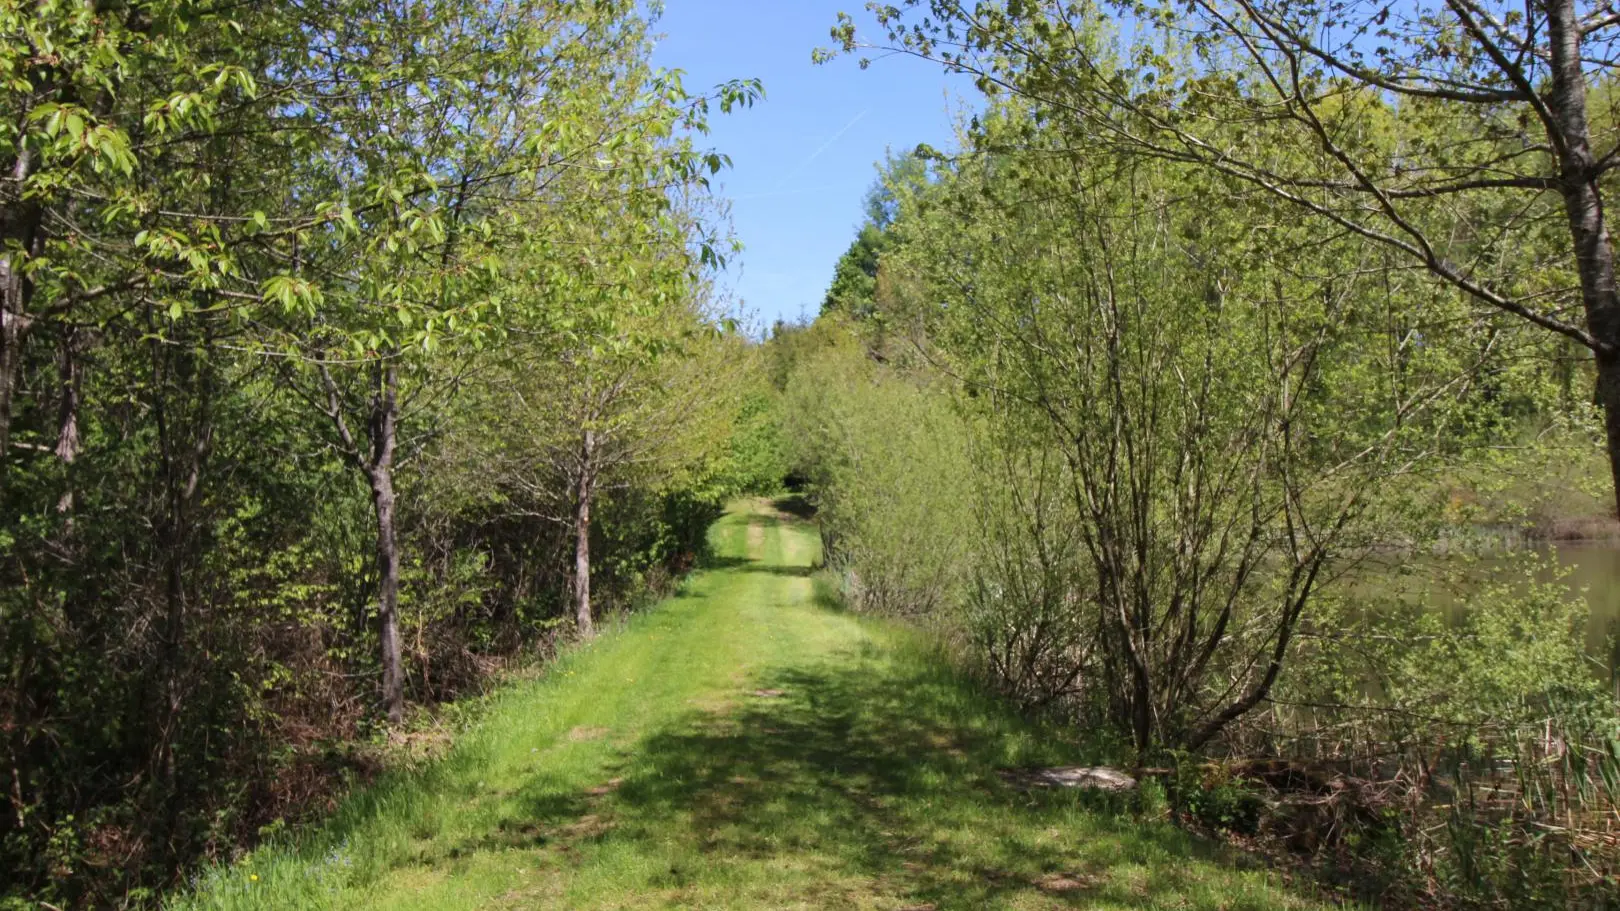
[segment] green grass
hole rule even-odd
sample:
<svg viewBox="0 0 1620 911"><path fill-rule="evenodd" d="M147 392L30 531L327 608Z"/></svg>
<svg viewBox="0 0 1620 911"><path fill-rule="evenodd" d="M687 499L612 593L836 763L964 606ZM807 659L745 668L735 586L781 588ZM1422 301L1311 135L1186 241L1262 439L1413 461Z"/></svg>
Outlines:
<svg viewBox="0 0 1620 911"><path fill-rule="evenodd" d="M1237 870L1212 847L1162 823L1137 821L1117 807L1072 793L1022 793L1003 784L994 771L1010 766L1095 760L1065 732L1024 723L957 675L914 634L818 605L810 572L818 543L812 527L757 501L734 507L711 533L721 564L696 576L679 595L557 664L543 679L509 686L443 761L359 792L322 828L291 844L266 847L242 863L210 872L174 909L307 908L403 909L774 908L935 909L1133 908L1262 909L1315 907L1261 872Z"/></svg>

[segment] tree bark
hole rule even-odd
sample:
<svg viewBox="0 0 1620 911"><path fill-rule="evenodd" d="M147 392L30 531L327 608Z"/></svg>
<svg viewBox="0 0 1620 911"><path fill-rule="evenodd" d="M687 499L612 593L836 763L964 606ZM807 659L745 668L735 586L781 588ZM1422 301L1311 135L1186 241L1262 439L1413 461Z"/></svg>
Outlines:
<svg viewBox="0 0 1620 911"><path fill-rule="evenodd" d="M383 679L382 684L384 706L389 721L396 723L403 719L404 695L401 642L399 629L398 606L400 563L395 526L395 497L391 467L379 467L371 473L370 479L377 522L376 556L379 579L378 601Z"/></svg>
<svg viewBox="0 0 1620 911"><path fill-rule="evenodd" d="M153 361L153 415L158 433L166 511L158 526L162 547L164 603L157 671L160 676L160 708L156 718L156 743L152 755L154 781L161 783L161 794L166 806L164 824L171 833L178 829L180 802L171 799L183 786L176 749L187 697L190 660L187 645L189 603L186 576L195 539L194 509L198 501L205 468L212 449L214 376L212 364L205 358L193 360L189 351L168 349L155 341L151 345ZM189 410L184 406L187 383L193 383L194 405Z"/></svg>
<svg viewBox="0 0 1620 911"><path fill-rule="evenodd" d="M362 450L346 419L344 395L324 364L318 370L327 399L326 414L333 422L343 448L369 482L376 521L375 559L379 579L378 596L379 641L382 670L382 701L388 721L396 723L404 719L404 679L398 609L400 562L396 531L396 495L393 480L399 406L397 366L378 364L372 370L373 389L366 432L366 449Z"/></svg>
<svg viewBox="0 0 1620 911"><path fill-rule="evenodd" d="M82 370L78 356L76 332L68 326L63 332L58 351L59 402L58 413L58 432L55 453L64 470L63 487L57 503L58 513L63 516L70 532L76 497L74 466L81 447L78 420L80 407Z"/></svg>
<svg viewBox="0 0 1620 911"><path fill-rule="evenodd" d="M10 430L17 374L21 364L21 352L31 324L28 309L32 288L23 266L29 256L38 251L40 213L38 206L21 198L24 185L32 173L34 161L27 144L23 142L6 182L11 184L0 201L0 485L3 485L4 467L9 460Z"/></svg>
<svg viewBox="0 0 1620 911"><path fill-rule="evenodd" d="M392 473L397 432L397 369L390 366L379 370L378 388L373 398L370 426L371 455L366 473L371 485L377 522L376 558L379 577L378 603L383 703L388 720L396 724L404 719L404 680L398 608L400 565L395 523L396 499Z"/></svg>
<svg viewBox="0 0 1620 911"><path fill-rule="evenodd" d="M10 256L0 256L0 481L3 481L3 467L9 460L10 430L14 392L17 372L20 365L20 350L27 336L28 319L21 305L21 277L12 269Z"/></svg>
<svg viewBox="0 0 1620 911"><path fill-rule="evenodd" d="M1133 668L1132 707L1131 724L1135 749L1139 760L1145 761L1154 741L1153 721L1151 707L1152 700L1151 681L1145 669Z"/></svg>
<svg viewBox="0 0 1620 911"><path fill-rule="evenodd" d="M1620 518L1620 301L1617 297L1612 239L1607 229L1596 159L1591 149L1587 108L1587 84L1581 56L1581 31L1574 0L1551 0L1547 9L1552 86L1546 102L1556 129L1555 146L1559 161L1559 180L1575 251L1583 306L1589 332L1599 347L1596 354L1598 392L1603 410L1616 516Z"/></svg>
<svg viewBox="0 0 1620 911"><path fill-rule="evenodd" d="M590 585L590 527L595 465L595 436L593 430L585 429L580 450L580 467L575 495L574 523L575 535L574 604L577 628L581 638L591 638L594 634Z"/></svg>

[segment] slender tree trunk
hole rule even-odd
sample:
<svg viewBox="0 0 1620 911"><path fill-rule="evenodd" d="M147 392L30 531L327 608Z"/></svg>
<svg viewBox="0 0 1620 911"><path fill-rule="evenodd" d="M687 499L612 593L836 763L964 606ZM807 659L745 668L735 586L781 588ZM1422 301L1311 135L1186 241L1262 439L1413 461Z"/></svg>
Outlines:
<svg viewBox="0 0 1620 911"><path fill-rule="evenodd" d="M378 388L373 399L370 426L371 457L367 472L372 491L377 523L376 555L379 578L378 607L384 709L390 722L401 722L404 714L404 679L398 605L400 569L400 558L396 535L396 498L393 480L393 467L397 428L397 368L379 368Z"/></svg>
<svg viewBox="0 0 1620 911"><path fill-rule="evenodd" d="M1617 297L1613 246L1607 226L1594 155L1590 146L1586 78L1581 57L1581 32L1574 0L1551 0L1547 9L1552 83L1547 105L1552 116L1566 213L1577 259L1577 267L1588 330L1600 347L1596 354L1598 396L1603 410L1616 513L1620 518L1620 301Z"/></svg>
<svg viewBox="0 0 1620 911"><path fill-rule="evenodd" d="M1133 711L1132 724L1134 738L1138 759L1144 761L1153 743L1152 704L1152 681L1145 667L1133 667L1133 681L1132 704Z"/></svg>
<svg viewBox="0 0 1620 911"><path fill-rule="evenodd" d="M0 484L3 484L3 469L9 458L12 405L22 346L26 338L29 321L22 308L22 279L11 267L11 256L0 255Z"/></svg>
<svg viewBox="0 0 1620 911"><path fill-rule="evenodd" d="M78 420L81 397L81 365L78 357L76 332L68 327L63 333L58 350L59 404L58 411L58 435L54 453L64 468L63 488L57 503L57 511L64 517L70 532L76 497L74 466L81 447Z"/></svg>
<svg viewBox="0 0 1620 911"><path fill-rule="evenodd" d="M185 708L189 675L187 640L189 605L186 574L195 534L194 508L198 499L206 463L212 450L214 374L206 355L195 359L187 349L177 351L153 342L153 414L158 431L166 509L161 523L164 605L157 670L161 679L157 742L152 758L153 770L167 808L164 823L171 834L178 829L180 802L172 798L186 785L181 776L175 748ZM194 384L194 404L189 415L185 407L176 407L176 399L183 403L186 382Z"/></svg>
<svg viewBox="0 0 1620 911"><path fill-rule="evenodd" d="M1620 519L1620 356L1613 355L1601 356L1597 360L1597 388L1604 416L1605 431L1612 479L1615 491L1615 516Z"/></svg>
<svg viewBox="0 0 1620 911"><path fill-rule="evenodd" d="M395 530L395 497L391 467L381 467L373 471L370 478L377 523L376 557L379 576L378 600L383 681L383 700L388 719L393 723L403 720L404 687L398 609L400 562Z"/></svg>
<svg viewBox="0 0 1620 911"><path fill-rule="evenodd" d="M372 374L373 388L363 450L345 417L346 406L343 394L324 364L318 369L327 400L326 413L333 423L346 453L364 474L371 488L376 522L376 566L379 578L378 597L379 636L382 671L382 699L387 718L395 724L404 718L404 679L398 605L400 573L400 559L396 531L396 497L393 474L398 415L398 369L392 363L375 365Z"/></svg>
<svg viewBox="0 0 1620 911"><path fill-rule="evenodd" d="M3 489L3 473L10 456L10 430L17 375L21 362L21 352L31 324L27 303L32 290L22 263L37 250L39 238L39 213L37 205L21 199L22 188L33 171L33 159L25 142L20 149L0 199L0 489Z"/></svg>
<svg viewBox="0 0 1620 911"><path fill-rule="evenodd" d="M581 638L591 638L594 634L590 585L590 538L591 505L594 483L595 453L595 439L593 430L587 429L583 435L580 453L580 469L575 496L574 524L575 534L574 601L577 628Z"/></svg>

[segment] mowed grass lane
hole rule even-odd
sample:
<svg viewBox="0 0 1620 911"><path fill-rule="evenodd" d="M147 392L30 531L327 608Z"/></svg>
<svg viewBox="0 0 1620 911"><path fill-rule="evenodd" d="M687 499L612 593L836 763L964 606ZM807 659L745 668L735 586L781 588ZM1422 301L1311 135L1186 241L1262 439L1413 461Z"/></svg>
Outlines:
<svg viewBox="0 0 1620 911"><path fill-rule="evenodd" d="M1062 731L1028 725L960 678L914 634L818 604L810 571L818 549L814 528L760 500L737 504L711 533L720 564L695 576L681 594L558 663L544 678L508 687L446 759L420 772L400 775L355 795L327 825L292 845L264 848L242 864L214 871L173 907L184 909L566 909L697 908L985 909L1090 908L1272 909L1314 907L1257 872L1238 872L1207 846L1164 824L1138 821L1070 792L1023 793L1001 783L997 768L1094 760Z"/></svg>

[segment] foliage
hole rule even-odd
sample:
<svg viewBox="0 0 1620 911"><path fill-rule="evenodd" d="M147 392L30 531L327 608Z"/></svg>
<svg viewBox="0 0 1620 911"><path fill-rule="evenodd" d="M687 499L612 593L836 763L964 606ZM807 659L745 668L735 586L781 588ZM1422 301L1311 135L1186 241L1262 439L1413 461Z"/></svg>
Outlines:
<svg viewBox="0 0 1620 911"><path fill-rule="evenodd" d="M729 480L727 488L757 495L767 495L779 492L789 471L787 447L783 437L780 396L762 374L756 374L752 382L743 388L729 450L725 456L721 470Z"/></svg>
<svg viewBox="0 0 1620 911"><path fill-rule="evenodd" d="M844 312L859 318L870 316L874 311L880 251L884 247L885 234L877 227L869 223L862 226L849 248L838 260L832 281L822 305L822 312Z"/></svg>
<svg viewBox="0 0 1620 911"><path fill-rule="evenodd" d="M825 559L840 575L847 597L862 608L893 615L926 616L949 606L963 580L964 557L970 545L971 493L967 449L972 431L956 412L947 394L917 378L877 368L854 333L837 322L825 321L812 330L825 336L823 345L795 365L783 404L786 433L801 475L808 479L823 536Z"/></svg>
<svg viewBox="0 0 1620 911"><path fill-rule="evenodd" d="M1556 581L1548 582L1540 557L1508 557L1454 563L1442 572L1401 572L1379 562L1362 574L1358 595L1324 614L1273 702L1238 743L1246 752L1273 752L1370 783L1343 797L1339 838L1352 845L1397 837L1399 847L1377 872L1385 888L1437 893L1468 903L1548 908L1597 900L1607 886L1600 871L1612 861L1596 828L1620 795L1620 755L1613 740L1620 732L1613 701L1583 650L1586 605ZM1449 612L1434 610L1455 591L1470 593ZM1421 798L1395 783L1414 781Z"/></svg>
<svg viewBox="0 0 1620 911"><path fill-rule="evenodd" d="M692 564L703 528L732 490L764 482L727 462L738 397L754 374L705 370L755 357L704 304L705 284L728 248L707 184L727 159L698 144L711 116L754 101L758 84L736 81L699 95L650 63L654 11L634 2L416 0L399 6L352 0L219 7L180 0L105 2L0 3L0 380L0 761L7 781L0 823L0 897L64 907L142 907L201 858L221 859L318 811L345 785L374 771L378 747L430 704L476 690L505 662L553 652L570 579L572 528L505 510L513 492L479 425L514 377L567 378L585 360L634 373L648 393L618 415L623 436L658 440L661 460L616 478L594 528L601 600L628 609ZM550 502L566 490L528 490L529 502Z"/></svg>
<svg viewBox="0 0 1620 911"><path fill-rule="evenodd" d="M1448 614L1444 593L1462 587L1449 576L1479 544L1559 525L1558 510L1590 508L1537 476L1583 477L1597 450L1591 385L1607 367L1571 350L1563 306L1577 283L1558 200L1518 184L1475 185L1483 158L1523 151L1458 105L1366 89L1370 73L1416 85L1488 61L1439 55L1428 69L1391 60L1311 82L1332 60L1288 50L1317 33L1285 26L1294 4L1169 7L1129 5L1126 28L1093 4L915 3L873 6L890 48L975 74L988 103L963 126L961 151L929 155L931 179L899 189L876 261L858 350L793 402L821 445L802 448L839 566L872 561L966 644L987 674L1022 705L1113 733L1138 765L1167 766L1176 810L1210 828L1239 830L1419 902L1557 905L1598 895L1616 859L1603 834L1615 804L1604 783L1617 708L1584 657L1576 605L1562 587L1513 580L1501 564L1467 580L1472 602ZM916 413L873 392L896 386L933 392L958 424L962 455L949 479L966 511L940 518L955 569L941 585L899 521L843 540L851 511L924 517L925 491L841 467L869 446L827 444L866 410ZM835 315L785 338L781 353L803 370L840 330ZM937 456L899 445L915 474L940 478ZM1402 19L1414 55L1434 39ZM861 46L848 19L833 34L849 51ZM1567 203L1584 172L1559 187Z"/></svg>
<svg viewBox="0 0 1620 911"><path fill-rule="evenodd" d="M822 314L840 313L857 320L869 320L880 316L878 282L881 256L891 243L890 229L899 215L899 202L902 197L926 185L930 178L927 161L919 152L896 156L891 152L879 170L881 178L870 190L865 201L865 218L848 250L836 262L833 279L821 306Z"/></svg>
<svg viewBox="0 0 1620 911"><path fill-rule="evenodd" d="M1602 2L1419 2L1397 11L1376 2L1341 0L1330 3L1238 0L1053 2L906 0L895 4L870 3L886 51L909 54L970 75L987 96L1016 98L1069 149L1102 146L1143 163L1186 166L1271 202L1325 234L1342 234L1400 261L1479 308L1520 320L1584 348L1598 386L1614 498L1620 498L1620 312L1603 197L1617 164L1611 85L1620 49L1620 25ZM846 14L831 33L845 53L869 47ZM1026 146L1019 137L1008 137L1009 149Z"/></svg>
<svg viewBox="0 0 1620 911"><path fill-rule="evenodd" d="M1468 325L1453 300L1403 296L1407 289L1354 247L1310 242L1308 233L1280 225L1260 234L1244 228L1245 203L1233 198L1223 208L1174 206L1177 196L1219 194L1194 173L1148 172L1098 153L1083 164L1040 156L995 156L1008 132L1031 140L1023 113L1014 108L982 117L975 140L986 152L958 166L943 188L913 198L916 217L897 228L906 240L886 265L896 276L889 312L910 317L938 350L934 358L974 392L973 403L997 429L990 461L1017 491L1028 545L1005 545L989 591L1023 588L1026 607L1082 625L1096 651L1058 676L1083 681L1114 723L1131 731L1137 747L1200 746L1265 699L1285 663L1295 633L1337 565L1377 543L1423 533L1419 504L1406 498L1468 441L1492 429L1480 425L1481 403L1451 393L1523 344L1493 320ZM1454 331L1403 351L1387 320L1396 309L1415 324L1450 321ZM1075 660L1077 651L1061 640L1049 651ZM1037 619L1034 626L1058 637L1063 626ZM1055 507L1048 487L1069 502Z"/></svg>

